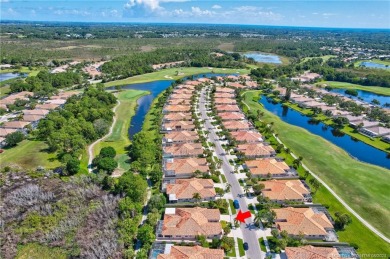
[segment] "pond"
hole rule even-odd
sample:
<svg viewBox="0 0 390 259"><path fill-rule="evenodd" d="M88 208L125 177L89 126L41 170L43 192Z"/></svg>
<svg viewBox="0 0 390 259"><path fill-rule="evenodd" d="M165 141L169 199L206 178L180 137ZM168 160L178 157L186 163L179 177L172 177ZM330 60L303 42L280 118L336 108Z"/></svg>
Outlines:
<svg viewBox="0 0 390 259"><path fill-rule="evenodd" d="M0 76L0 82L11 79L19 77L25 77L26 75L27 74L15 73L1 73Z"/></svg>
<svg viewBox="0 0 390 259"><path fill-rule="evenodd" d="M371 68L386 69L390 69L390 66L379 63L374 62L370 61L363 61L365 62L361 62L359 66L362 67Z"/></svg>
<svg viewBox="0 0 390 259"><path fill-rule="evenodd" d="M129 138L132 139L133 135L141 131L145 117L148 112L153 101L159 94L170 86L174 81L172 80L159 80L157 81L147 82L145 83L131 84L123 86L122 89L133 89L138 90L149 91L150 93L149 95L145 95L138 99L137 104L137 109L135 114L131 120L131 124L129 128ZM196 79L202 77L207 77L209 78L215 76L224 76L227 74L221 74L207 73L205 74L194 75L193 78ZM113 87L108 88L112 90L115 88Z"/></svg>
<svg viewBox="0 0 390 259"><path fill-rule="evenodd" d="M242 54L242 55L248 58L253 58L256 62L265 63L278 64L282 64L280 57L274 54L270 54L258 52L250 52Z"/></svg>
<svg viewBox="0 0 390 259"><path fill-rule="evenodd" d="M305 129L312 133L320 136L348 152L350 156L358 160L390 169L390 160L385 152L352 138L352 137L341 132L336 131L331 127L321 122L315 121L308 117L288 107L284 107L279 103L274 103L263 96L259 101L266 109L281 118L285 122Z"/></svg>
<svg viewBox="0 0 390 259"><path fill-rule="evenodd" d="M335 88L331 90L331 92L338 93L356 100L360 100L369 103L374 99L378 100L380 103L380 105L384 105L386 103L390 103L390 96L381 95L367 91L361 90L355 90L358 92L358 96L351 96L346 94L345 91L346 89L339 88Z"/></svg>

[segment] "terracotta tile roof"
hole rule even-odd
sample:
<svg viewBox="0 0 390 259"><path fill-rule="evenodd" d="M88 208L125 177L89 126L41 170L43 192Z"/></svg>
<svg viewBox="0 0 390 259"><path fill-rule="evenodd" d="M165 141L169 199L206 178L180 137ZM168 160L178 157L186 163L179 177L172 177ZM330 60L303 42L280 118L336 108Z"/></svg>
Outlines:
<svg viewBox="0 0 390 259"><path fill-rule="evenodd" d="M156 259L223 259L224 257L224 250L222 249L216 249L204 248L200 246L172 246L169 254L159 254Z"/></svg>
<svg viewBox="0 0 390 259"><path fill-rule="evenodd" d="M252 128L252 126L249 122L244 120L239 121L235 121L234 120L230 121L223 121L222 123L226 129L231 130L246 130Z"/></svg>
<svg viewBox="0 0 390 259"><path fill-rule="evenodd" d="M24 121L30 122L34 122L38 121L46 116L44 115L24 115L23 118Z"/></svg>
<svg viewBox="0 0 390 259"><path fill-rule="evenodd" d="M187 112L191 110L191 107L188 105L167 105L164 109L164 111L171 112Z"/></svg>
<svg viewBox="0 0 390 259"><path fill-rule="evenodd" d="M164 169L168 171L174 171L176 176L177 175L186 174L191 174L198 170L204 173L208 172L209 170L206 159L204 158L187 158L185 159L168 159L164 161Z"/></svg>
<svg viewBox="0 0 390 259"><path fill-rule="evenodd" d="M287 258L288 259L332 259L341 258L341 257L336 248L330 247L316 247L309 245L305 246L297 247L286 247L285 250Z"/></svg>
<svg viewBox="0 0 390 259"><path fill-rule="evenodd" d="M163 124L162 128L166 130L191 130L195 129L195 126L193 122L191 121L174 121L170 122L164 123Z"/></svg>
<svg viewBox="0 0 390 259"><path fill-rule="evenodd" d="M194 90L186 88L182 88L178 89L174 89L172 93L173 94L191 95L193 94Z"/></svg>
<svg viewBox="0 0 390 259"><path fill-rule="evenodd" d="M187 84L184 84L176 86L176 89L188 89L193 90L196 88L194 87L196 86Z"/></svg>
<svg viewBox="0 0 390 259"><path fill-rule="evenodd" d="M278 227L280 231L286 230L288 234L295 235L300 235L301 233L305 235L327 235L325 228L328 229L328 228L333 229L333 225L332 224L327 217L323 212L315 213L312 208L297 208L287 207L289 208L273 209L276 214L276 218L275 222Z"/></svg>
<svg viewBox="0 0 390 259"><path fill-rule="evenodd" d="M191 117L191 113L187 112L189 113L178 112L180 113L174 113L166 114L163 118L163 120L168 121L174 121L187 120L191 120L192 116Z"/></svg>
<svg viewBox="0 0 390 259"><path fill-rule="evenodd" d="M257 82L253 81L246 81L245 83L246 87L254 88L258 86Z"/></svg>
<svg viewBox="0 0 390 259"><path fill-rule="evenodd" d="M198 78L197 81L202 82L211 82L212 80L208 78Z"/></svg>
<svg viewBox="0 0 390 259"><path fill-rule="evenodd" d="M225 78L227 78L233 80L238 80L239 78L239 77L234 75L230 75Z"/></svg>
<svg viewBox="0 0 390 259"><path fill-rule="evenodd" d="M169 235L193 236L202 235L208 236L221 235L222 233L222 229L220 221L220 213L218 209L209 209L196 207L194 208L175 208L175 214L165 214L164 217L162 229L162 235L166 236Z"/></svg>
<svg viewBox="0 0 390 259"><path fill-rule="evenodd" d="M4 104L13 104L17 99L24 100L28 100L29 98L27 97L35 95L34 94L33 92L23 91L21 92L17 92L19 93L12 94L2 99L1 98L1 103Z"/></svg>
<svg viewBox="0 0 390 259"><path fill-rule="evenodd" d="M195 81L186 81L185 84L191 85L195 85L196 86L202 83L203 82Z"/></svg>
<svg viewBox="0 0 390 259"><path fill-rule="evenodd" d="M201 144L199 143L185 143L181 144L174 144L170 146L167 146L163 147L164 152L173 156L197 156L203 154L203 149Z"/></svg>
<svg viewBox="0 0 390 259"><path fill-rule="evenodd" d="M238 112L222 112L217 114L219 115L217 116L221 117L222 120L241 120L245 119L245 117L242 113Z"/></svg>
<svg viewBox="0 0 390 259"><path fill-rule="evenodd" d="M310 191L306 189L306 188L300 180L271 180L267 181L260 182L266 187L262 191L263 196L267 197L271 200L303 200L305 195L310 194Z"/></svg>
<svg viewBox="0 0 390 259"><path fill-rule="evenodd" d="M187 99L191 99L192 95L193 94L171 94L169 98L172 99L181 99L179 100Z"/></svg>
<svg viewBox="0 0 390 259"><path fill-rule="evenodd" d="M242 83L234 82L228 82L227 85L235 88L244 88L247 87L241 84Z"/></svg>
<svg viewBox="0 0 390 259"><path fill-rule="evenodd" d="M236 100L232 98L215 98L215 104L236 104Z"/></svg>
<svg viewBox="0 0 390 259"><path fill-rule="evenodd" d="M164 139L169 142L191 142L195 141L199 139L197 132L193 131L175 131L177 132L172 132L164 135Z"/></svg>
<svg viewBox="0 0 390 259"><path fill-rule="evenodd" d="M216 93L233 93L234 95L235 91L235 90L231 88L225 87L216 87Z"/></svg>
<svg viewBox="0 0 390 259"><path fill-rule="evenodd" d="M167 102L171 105L190 105L191 101L190 99L171 99Z"/></svg>
<svg viewBox="0 0 390 259"><path fill-rule="evenodd" d="M254 175L267 175L269 174L274 175L278 175L283 174L288 170L290 169L288 165L283 161L278 161L274 158L267 158L263 159L251 160L245 162L246 166L249 168L250 172Z"/></svg>
<svg viewBox="0 0 390 259"><path fill-rule="evenodd" d="M74 95L78 95L80 93L76 91L66 91L64 92L59 92L58 95L51 96L50 99L54 100L55 99L65 99L65 100Z"/></svg>
<svg viewBox="0 0 390 259"><path fill-rule="evenodd" d="M40 104L36 105L35 109L38 109L51 110L55 109L61 105L57 104L43 103L45 104Z"/></svg>
<svg viewBox="0 0 390 259"><path fill-rule="evenodd" d="M66 103L66 100L64 99L51 99L49 100L48 100L44 103L49 104L56 104L61 105Z"/></svg>
<svg viewBox="0 0 390 259"><path fill-rule="evenodd" d="M17 129L5 128L0 128L0 137L5 137L7 135L17 131Z"/></svg>
<svg viewBox="0 0 390 259"><path fill-rule="evenodd" d="M2 128L17 129L22 129L28 125L32 123L31 122L25 121L10 121L6 122L1 126Z"/></svg>
<svg viewBox="0 0 390 259"><path fill-rule="evenodd" d="M253 142L257 142L262 141L262 135L259 133L255 131L238 131L236 132L231 132L232 137L235 139L239 142L246 142L248 143Z"/></svg>
<svg viewBox="0 0 390 259"><path fill-rule="evenodd" d="M175 194L177 199L192 199L195 193L199 193L202 199L206 199L211 198L216 196L216 192L214 188L214 182L210 179L205 179L193 178L191 179L178 179L175 184L167 184L166 191L167 195L171 194Z"/></svg>
<svg viewBox="0 0 390 259"><path fill-rule="evenodd" d="M22 110L23 114L26 115L46 115L50 112L49 110L39 109L35 109L31 110Z"/></svg>
<svg viewBox="0 0 390 259"><path fill-rule="evenodd" d="M236 105L216 105L216 110L219 111L224 111L239 112L240 110L240 108Z"/></svg>
<svg viewBox="0 0 390 259"><path fill-rule="evenodd" d="M276 153L274 149L269 145L265 145L262 143L250 143L246 144L239 144L237 148L237 150L242 152L246 155L245 156L251 157L257 156L262 157L274 155Z"/></svg>
<svg viewBox="0 0 390 259"><path fill-rule="evenodd" d="M235 94L233 93L226 93L216 92L214 96L216 98L234 98L235 96Z"/></svg>

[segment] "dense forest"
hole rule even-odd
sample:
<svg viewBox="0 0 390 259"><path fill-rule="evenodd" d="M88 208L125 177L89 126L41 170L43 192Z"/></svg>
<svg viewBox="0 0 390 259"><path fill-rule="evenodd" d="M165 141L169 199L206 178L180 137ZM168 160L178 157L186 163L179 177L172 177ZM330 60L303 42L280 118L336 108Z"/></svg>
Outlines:
<svg viewBox="0 0 390 259"><path fill-rule="evenodd" d="M53 111L47 115L45 119L40 120L37 129L37 135L39 139L46 141L48 148L51 152L58 152L60 159L65 163L78 158L80 154L87 144L90 143L106 134L112 122L113 113L111 109L116 104L116 98L112 94L107 92L101 87L96 88L90 87L85 89L84 93L79 96L73 96L68 99L63 109Z"/></svg>
<svg viewBox="0 0 390 259"><path fill-rule="evenodd" d="M242 62L240 54L234 53L226 53L222 56L211 55L209 50L202 49L169 48L167 49L160 49L149 52L142 52L116 58L109 62L105 63L102 67L102 71L106 74L108 78L111 76L115 76L115 78L124 78L146 73L153 72L152 64L156 64L178 61L185 61L181 66L203 67L212 66L210 67L229 68L244 68L246 65Z"/></svg>
<svg viewBox="0 0 390 259"><path fill-rule="evenodd" d="M46 71L40 71L37 75L33 77L29 77L24 80L20 79L12 82L10 85L11 94L12 93L24 91L29 91L34 92L36 96L46 96L52 93L61 88L70 87L74 85L82 83L83 79L79 73L68 72L53 74Z"/></svg>

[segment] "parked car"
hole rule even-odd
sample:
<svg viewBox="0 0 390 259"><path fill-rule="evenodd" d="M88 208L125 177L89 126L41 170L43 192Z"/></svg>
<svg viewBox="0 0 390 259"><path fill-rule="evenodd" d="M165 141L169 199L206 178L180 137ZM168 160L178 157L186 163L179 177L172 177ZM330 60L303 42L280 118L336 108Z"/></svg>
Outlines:
<svg viewBox="0 0 390 259"><path fill-rule="evenodd" d="M249 246L247 242L244 242L243 245L244 250L247 251L249 248Z"/></svg>
<svg viewBox="0 0 390 259"><path fill-rule="evenodd" d="M234 200L233 203L233 205L235 209L239 209L240 208L239 201L238 200Z"/></svg>

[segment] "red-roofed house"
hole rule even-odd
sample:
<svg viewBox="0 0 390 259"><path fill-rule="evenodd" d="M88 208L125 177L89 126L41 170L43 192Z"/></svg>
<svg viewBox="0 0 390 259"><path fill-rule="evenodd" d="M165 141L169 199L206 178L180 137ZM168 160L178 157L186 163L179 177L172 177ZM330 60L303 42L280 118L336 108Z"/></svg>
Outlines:
<svg viewBox="0 0 390 259"><path fill-rule="evenodd" d="M165 159L163 163L163 172L165 177L167 181L176 178L190 178L194 177L194 172L199 171L202 173L209 173L209 168L207 162L205 158L185 158L181 159L177 158Z"/></svg>
<svg viewBox="0 0 390 259"><path fill-rule="evenodd" d="M270 145L266 145L262 143L246 143L244 144L239 144L236 149L236 150L240 152L247 158L263 158L275 156L276 154L275 150Z"/></svg>
<svg viewBox="0 0 390 259"><path fill-rule="evenodd" d="M179 179L174 182L176 183L168 184L166 186L166 193L169 199L169 203L186 202L197 202L193 197L195 193L198 193L203 201L215 200L216 196L216 192L214 186L213 180L210 179L193 178L189 179Z"/></svg>

